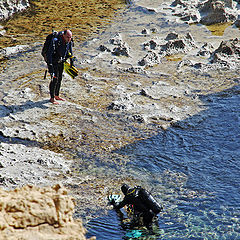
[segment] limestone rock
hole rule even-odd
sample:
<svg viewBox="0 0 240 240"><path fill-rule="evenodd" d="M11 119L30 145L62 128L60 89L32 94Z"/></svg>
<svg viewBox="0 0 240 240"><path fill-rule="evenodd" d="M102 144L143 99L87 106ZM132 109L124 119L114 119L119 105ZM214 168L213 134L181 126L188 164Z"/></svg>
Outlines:
<svg viewBox="0 0 240 240"><path fill-rule="evenodd" d="M28 184L37 185L49 185L59 173L59 171L66 175L66 173L70 171L66 161L63 155L58 153L55 153L49 150L40 149L37 147L24 146L23 144L16 144L0 143L0 160L1 164L0 171L0 186L6 188L10 189L15 187L24 185Z"/></svg>
<svg viewBox="0 0 240 240"><path fill-rule="evenodd" d="M195 0L176 0L172 2L170 7L172 10L172 15L177 17L181 20L189 24L194 23L201 23L206 25L210 25L218 23L229 22L235 21L237 18L239 13L237 8L236 3L231 0L209 0L205 1Z"/></svg>
<svg viewBox="0 0 240 240"><path fill-rule="evenodd" d="M0 20L3 20L8 18L14 14L14 13L22 11L26 9L30 4L29 5L29 0L23 0L19 1L13 0L3 0L0 5Z"/></svg>
<svg viewBox="0 0 240 240"><path fill-rule="evenodd" d="M25 240L39 239L40 240L50 240L69 239L84 240L86 231L84 228L80 219L76 220L72 217L75 205L72 197L68 196L65 188L58 184L52 187L41 188L34 186L25 186L22 188L18 188L14 190L8 191L0 189L0 240L8 240L12 239L16 240L20 239Z"/></svg>
<svg viewBox="0 0 240 240"><path fill-rule="evenodd" d="M230 64L239 63L240 53L240 40L236 38L237 39L232 39L224 41L222 41L220 45L211 55L211 63L215 63L217 62L228 65Z"/></svg>
<svg viewBox="0 0 240 240"><path fill-rule="evenodd" d="M200 11L201 11L202 16L201 21L202 24L210 25L212 24L221 23L225 22L234 21L237 19L237 14L226 9L228 8L232 8L232 1L226 1L214 0L210 0L206 2L205 2L203 6Z"/></svg>
<svg viewBox="0 0 240 240"><path fill-rule="evenodd" d="M181 53L185 53L197 47L195 43L195 41L190 33L187 33L187 34L183 36L179 36L179 35L175 33L171 33L165 38L169 40L166 43L166 44L161 45L161 49L159 53L164 56L167 55L169 55Z"/></svg>
<svg viewBox="0 0 240 240"><path fill-rule="evenodd" d="M144 56L143 59L140 60L139 63L140 66L155 66L153 65L158 64L160 63L160 59L159 55L152 51L150 51L147 53L148 54Z"/></svg>

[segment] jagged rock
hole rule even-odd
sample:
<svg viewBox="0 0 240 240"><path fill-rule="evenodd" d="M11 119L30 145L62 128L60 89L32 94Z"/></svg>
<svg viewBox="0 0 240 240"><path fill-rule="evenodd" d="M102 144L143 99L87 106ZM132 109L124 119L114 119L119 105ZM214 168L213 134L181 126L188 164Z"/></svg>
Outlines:
<svg viewBox="0 0 240 240"><path fill-rule="evenodd" d="M98 49L99 50L103 52L106 51L110 52L110 50L104 45L100 45Z"/></svg>
<svg viewBox="0 0 240 240"><path fill-rule="evenodd" d="M108 107L109 110L123 111L130 110L134 105L133 103L130 95L126 93L124 89L121 89L121 86L118 86L120 87L116 89L116 94L118 91L119 97L119 98L110 104Z"/></svg>
<svg viewBox="0 0 240 240"><path fill-rule="evenodd" d="M19 12L24 10L30 6L29 1L30 0L23 0L19 1L13 0L3 0L3 1L0 5L0 20L3 20L8 18L12 16L14 13Z"/></svg>
<svg viewBox="0 0 240 240"><path fill-rule="evenodd" d="M204 2L199 0L175 0L171 5L173 15L179 17L183 21L187 23L201 23L207 25L215 24L218 23L236 21L238 14L238 10L232 0L209 0Z"/></svg>
<svg viewBox="0 0 240 240"><path fill-rule="evenodd" d="M113 55L118 56L125 56L129 57L130 48L129 47L126 42L125 43L122 39L122 36L120 34L116 34L112 39L111 37L106 45L101 44L98 48L98 50L102 51L102 52L106 51L107 52L111 52Z"/></svg>
<svg viewBox="0 0 240 240"><path fill-rule="evenodd" d="M197 8L198 2L199 1L185 0L176 0L170 5L175 8L173 10L173 15L178 17L183 21L189 23L196 23L200 21L201 17L199 12Z"/></svg>
<svg viewBox="0 0 240 240"><path fill-rule="evenodd" d="M149 35L150 33L151 32L147 29L143 29L141 33L145 35Z"/></svg>
<svg viewBox="0 0 240 240"><path fill-rule="evenodd" d="M114 37L109 39L109 43L113 45L122 45L123 43L122 37L121 34L119 34L119 33L114 36Z"/></svg>
<svg viewBox="0 0 240 240"><path fill-rule="evenodd" d="M160 42L156 39L151 39L151 40L143 44L143 49L146 50L150 51L151 50L156 50L160 49Z"/></svg>
<svg viewBox="0 0 240 240"><path fill-rule="evenodd" d="M197 47L193 38L191 34L189 33L188 32L185 36L181 37L174 34L173 36L173 34L167 37L168 38L170 38L170 40L168 40L166 44L162 45L161 44L161 49L159 53L160 54L164 56L165 55L170 55L180 53L185 53ZM173 39L172 40L170 36L172 36ZM175 38L176 37L178 38Z"/></svg>
<svg viewBox="0 0 240 240"><path fill-rule="evenodd" d="M153 65L158 64L160 63L160 59L159 55L152 51L150 52L141 59L138 63L140 66L155 66Z"/></svg>
<svg viewBox="0 0 240 240"><path fill-rule="evenodd" d="M148 52L143 58L138 61L139 66L152 66L161 62L161 58L167 55L171 55L181 53L185 53L197 47L195 43L195 41L190 33L185 34L187 35L181 36L175 32L170 32L166 37L164 42L164 40L156 39L151 39L150 41L146 42L142 45L144 50L148 50ZM157 52L152 50L159 50L159 51L158 54Z"/></svg>
<svg viewBox="0 0 240 240"><path fill-rule="evenodd" d="M197 55L198 56L210 57L211 53L213 52L214 48L211 43L207 43L203 44L203 45L198 52Z"/></svg>
<svg viewBox="0 0 240 240"><path fill-rule="evenodd" d="M237 18L237 13L232 11L227 10L226 8L232 8L232 1L228 0L230 1L224 0L226 1L218 0L209 0L205 2L203 6L200 10L201 14L202 14L201 23L206 25L210 25L218 23L228 22L231 21L235 21Z"/></svg>
<svg viewBox="0 0 240 240"><path fill-rule="evenodd" d="M240 56L240 43L239 39L235 38L237 39L231 39L226 41L222 41L220 45L211 55L211 63L217 63L215 62L222 63L227 65L231 64L233 65L237 62L239 62Z"/></svg>
<svg viewBox="0 0 240 240"><path fill-rule="evenodd" d="M165 39L166 41L171 40L178 39L179 38L179 34L175 32L170 32L172 33L169 33Z"/></svg>
<svg viewBox="0 0 240 240"><path fill-rule="evenodd" d="M236 21L234 22L235 26L239 28L240 26L240 16L238 14L238 17Z"/></svg>
<svg viewBox="0 0 240 240"><path fill-rule="evenodd" d="M22 188L16 188L15 190L7 191L0 188L0 240L31 240L33 239L46 240L72 239L81 240L86 240L85 234L86 232L80 219L73 220L74 205L75 206L73 198L67 195L67 190L59 184L52 187L41 188L34 186L25 186Z"/></svg>
<svg viewBox="0 0 240 240"><path fill-rule="evenodd" d="M129 48L125 43L121 45L116 47L113 49L112 54L118 56L125 56L129 57Z"/></svg>

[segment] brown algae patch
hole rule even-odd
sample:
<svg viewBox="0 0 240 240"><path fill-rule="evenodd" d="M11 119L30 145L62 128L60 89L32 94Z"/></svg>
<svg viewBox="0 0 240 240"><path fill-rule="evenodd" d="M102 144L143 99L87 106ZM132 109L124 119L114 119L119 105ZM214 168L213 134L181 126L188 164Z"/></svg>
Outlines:
<svg viewBox="0 0 240 240"><path fill-rule="evenodd" d="M230 22L226 22L228 23L221 23L210 25L208 25L206 26L208 30L213 34L211 35L219 36L223 36L225 31L228 27L232 25L232 23Z"/></svg>
<svg viewBox="0 0 240 240"><path fill-rule="evenodd" d="M165 57L168 61L176 61L174 62L182 61L182 60L184 56L183 54L178 54L174 55L170 55Z"/></svg>
<svg viewBox="0 0 240 240"><path fill-rule="evenodd" d="M39 0L32 0L30 9L22 13L17 14L12 18L2 24L7 32L5 36L1 37L1 42L0 47L12 46L29 43L44 39L48 33L53 30L59 31L66 28L70 28L73 32L75 37L78 41L85 41L90 35L99 33L103 27L110 23L112 18L116 15L117 11L125 6L125 0L90 0L86 1L80 0L51 0L47 1Z"/></svg>

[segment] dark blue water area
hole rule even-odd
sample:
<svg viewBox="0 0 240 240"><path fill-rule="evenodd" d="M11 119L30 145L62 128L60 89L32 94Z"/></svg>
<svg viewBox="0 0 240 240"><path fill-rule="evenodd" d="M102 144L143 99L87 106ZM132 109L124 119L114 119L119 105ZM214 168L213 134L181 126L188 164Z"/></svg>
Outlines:
<svg viewBox="0 0 240 240"><path fill-rule="evenodd" d="M240 85L223 92L206 96L202 96L201 99L205 104L205 109L198 114L183 121L178 122L168 130L160 132L156 135L148 139L142 140L129 145L119 150L118 153L127 155L131 161L128 165L128 169L135 169L136 172L148 172L154 176L158 174L161 175L164 171L169 170L182 173L187 176L187 181L184 187L188 190L202 192L208 194L212 194L212 198L202 200L199 198L194 199L186 197L177 201L177 206L173 213L169 212L165 215L159 218L159 228L154 235L150 235L149 238L137 237L139 238L125 237L129 230L122 228L115 212L110 210L109 215L91 221L88 226L89 236L97 235L97 239L240 239L240 183L239 179L240 173Z"/></svg>

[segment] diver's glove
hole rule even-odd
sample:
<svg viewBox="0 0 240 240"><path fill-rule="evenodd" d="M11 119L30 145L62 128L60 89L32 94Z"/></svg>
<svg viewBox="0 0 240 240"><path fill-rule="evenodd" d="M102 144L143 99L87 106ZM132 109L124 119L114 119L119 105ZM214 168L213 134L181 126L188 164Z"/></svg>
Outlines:
<svg viewBox="0 0 240 240"><path fill-rule="evenodd" d="M114 198L109 197L109 204L111 205L115 205L116 203Z"/></svg>

